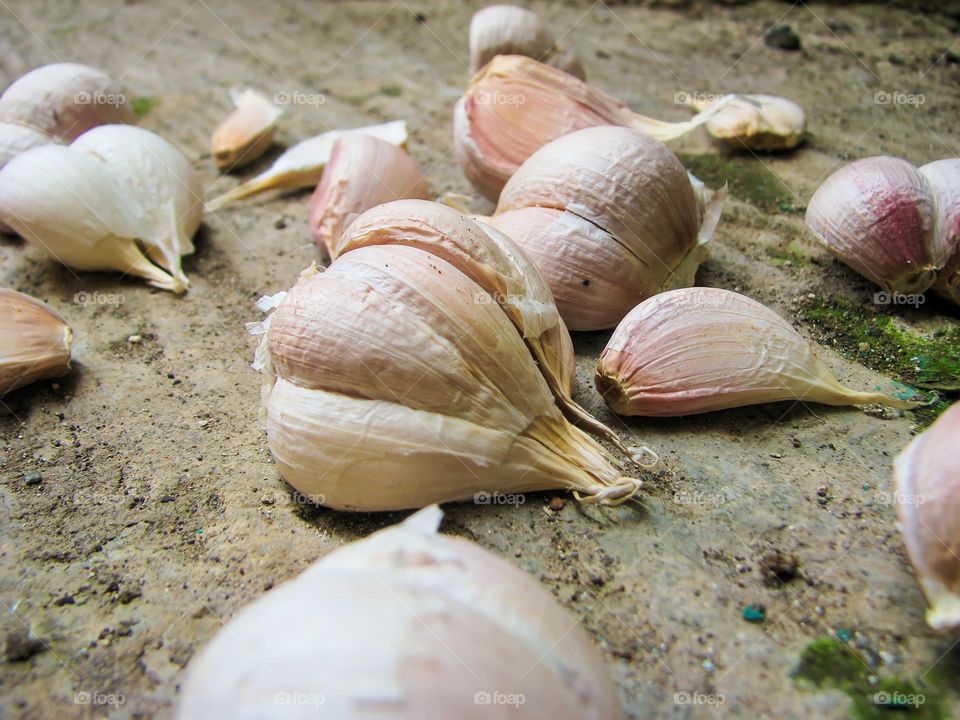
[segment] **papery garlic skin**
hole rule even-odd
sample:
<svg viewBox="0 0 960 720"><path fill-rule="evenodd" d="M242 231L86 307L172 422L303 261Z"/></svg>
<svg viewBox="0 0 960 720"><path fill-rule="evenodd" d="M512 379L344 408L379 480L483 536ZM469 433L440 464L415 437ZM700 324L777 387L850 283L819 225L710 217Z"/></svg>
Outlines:
<svg viewBox="0 0 960 720"><path fill-rule="evenodd" d="M361 134L342 136L334 143L329 162L311 198L310 211L310 228L317 245L329 254L331 258L335 257L332 248L345 228L356 216L377 205L402 198L428 199L430 195L429 185L413 158L402 148L375 137Z"/></svg>
<svg viewBox="0 0 960 720"><path fill-rule="evenodd" d="M0 123L0 170L14 157L34 147L59 142L55 138L43 132L31 127L14 123ZM9 233L13 230L0 221L0 233Z"/></svg>
<svg viewBox="0 0 960 720"><path fill-rule="evenodd" d="M948 158L929 163L920 167L919 172L927 181L933 194L935 213L934 247L931 258L932 264L939 268L933 288L939 295L960 306L960 158Z"/></svg>
<svg viewBox="0 0 960 720"><path fill-rule="evenodd" d="M274 589L242 610L189 664L176 717L180 720L237 720L241 718L299 718L316 714L335 720L387 717L403 720L446 718L477 720L492 717L492 708L506 708L504 717L548 717L560 720L616 720L622 717L616 688L599 652L578 622L527 573L467 540L437 534L441 512L430 506L399 524L332 551L294 579ZM489 705L482 700L493 692L517 698L515 705ZM297 617L328 618L323 622L290 622Z"/></svg>
<svg viewBox="0 0 960 720"><path fill-rule="evenodd" d="M960 437L960 403L955 403L931 425L913 440L895 461L896 501L899 525L909 556L929 605L926 617L929 625L938 630L960 629L960 456L957 452L957 442Z"/></svg>
<svg viewBox="0 0 960 720"><path fill-rule="evenodd" d="M254 161L263 155L269 147L275 137L279 121L284 111L263 94L251 88L243 90L231 90L231 98L236 108L214 131L211 138L211 153L218 168L222 170L241 167Z"/></svg>
<svg viewBox="0 0 960 720"><path fill-rule="evenodd" d="M880 403L905 410L918 404L874 392L857 392L844 387L816 355L811 344L774 311L743 295L716 288L683 288L655 295L632 310L615 330L598 361L595 378L597 388L611 410L621 415L680 416L767 402L790 400L838 405Z"/></svg>
<svg viewBox="0 0 960 720"><path fill-rule="evenodd" d="M127 102L121 86L101 70L89 66L73 63L57 63L36 68L22 76L5 90L0 98L0 121L25 124L47 134L71 141L93 127L104 124L135 122L135 117Z"/></svg>
<svg viewBox="0 0 960 720"><path fill-rule="evenodd" d="M804 140L806 129L806 119L804 111L798 104L781 97L759 94L738 94L728 101L726 107L708 120L704 126L709 134L736 149L745 148L764 151L791 150ZM699 111L706 110L719 100L710 100L693 102L693 107Z"/></svg>
<svg viewBox="0 0 960 720"><path fill-rule="evenodd" d="M42 379L62 376L70 371L72 332L64 319L48 305L30 296L13 290L0 288L0 396L12 390Z"/></svg>

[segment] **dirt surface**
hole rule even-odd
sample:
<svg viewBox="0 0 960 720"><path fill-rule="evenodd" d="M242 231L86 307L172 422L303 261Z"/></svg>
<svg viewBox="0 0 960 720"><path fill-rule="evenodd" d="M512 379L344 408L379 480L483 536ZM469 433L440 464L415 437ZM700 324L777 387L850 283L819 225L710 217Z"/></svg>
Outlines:
<svg viewBox="0 0 960 720"><path fill-rule="evenodd" d="M170 717L185 665L238 609L335 547L398 520L404 514L348 515L301 505L279 477L257 422L259 377L249 368L255 343L243 330L258 296L289 287L316 255L307 228L307 195L253 201L208 216L186 269L194 286L184 299L109 274L71 273L33 248L6 238L0 245L0 283L47 300L71 322L76 338L73 374L14 392L0 404L0 594L4 656L0 665L0 717ZM917 716L948 716L957 699L960 645L926 628L923 601L893 521L891 460L918 429L914 414L784 403L687 418L621 421L607 412L592 386L592 367L608 333L577 334L579 401L630 439L657 449L663 461L646 480L642 505L603 510L534 493L520 507L449 506L443 528L510 558L542 581L584 624L604 651L630 717L838 718L877 710L795 676L806 647L827 635L850 639L839 660L858 654L867 683L900 682L925 694ZM887 152L920 163L958 154L958 23L879 5L843 7L764 2L733 7L691 3L679 10L596 3L532 4L580 55L592 81L649 115L680 120L690 113L674 103L676 93L748 91L785 94L808 110L810 142L789 155L722 158L748 173L730 201L699 283L739 290L773 307L815 338L828 338L800 312L811 302L842 297L867 313L892 314L899 326L932 331L957 326L957 311L930 297L921 309L873 304L873 288L810 243L801 211L820 180L846 160ZM8 0L0 4L3 80L36 65L62 60L98 65L120 79L145 113L140 124L176 142L200 170L214 195L238 181L218 178L206 148L210 131L229 109L227 87L248 83L270 92L323 94L324 103L288 107L277 141L286 145L326 129L405 118L412 129L411 151L440 192L472 194L451 153L451 108L467 78L466 31L478 3L378 2L61 2ZM891 380L825 347L821 353L842 380L857 388L894 387ZM769 48L760 35L774 22L790 24L803 42L799 52ZM725 152L700 132L674 145L693 163ZM768 169L781 185L772 201L750 185ZM744 622L747 605L763 605L765 622Z"/></svg>

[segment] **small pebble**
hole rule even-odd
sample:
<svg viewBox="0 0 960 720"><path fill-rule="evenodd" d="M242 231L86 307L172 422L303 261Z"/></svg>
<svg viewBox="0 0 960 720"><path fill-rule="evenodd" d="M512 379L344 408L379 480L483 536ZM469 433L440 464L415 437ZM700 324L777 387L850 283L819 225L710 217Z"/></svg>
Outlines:
<svg viewBox="0 0 960 720"><path fill-rule="evenodd" d="M142 336L138 334L131 334L127 339L128 342L132 344L139 344L142 340Z"/></svg>
<svg viewBox="0 0 960 720"><path fill-rule="evenodd" d="M791 51L795 51L801 49L801 43L800 38L789 25L780 25L775 27L766 34L764 39L767 46Z"/></svg>
<svg viewBox="0 0 960 720"><path fill-rule="evenodd" d="M24 481L27 486L34 486L40 484L42 478L40 472L35 471L25 474L23 477Z"/></svg>
<svg viewBox="0 0 960 720"><path fill-rule="evenodd" d="M565 506L565 500L560 497L552 497L549 501L548 505L550 509L556 512L562 510Z"/></svg>
<svg viewBox="0 0 960 720"><path fill-rule="evenodd" d="M742 617L745 621L756 624L763 623L765 619L765 608L761 605L752 604L745 607L742 612Z"/></svg>
<svg viewBox="0 0 960 720"><path fill-rule="evenodd" d="M702 668L708 672L713 672L715 669L715 665L711 660L707 659L702 662Z"/></svg>
<svg viewBox="0 0 960 720"><path fill-rule="evenodd" d="M284 229L287 227L285 219L282 217L277 219L274 223L275 229Z"/></svg>

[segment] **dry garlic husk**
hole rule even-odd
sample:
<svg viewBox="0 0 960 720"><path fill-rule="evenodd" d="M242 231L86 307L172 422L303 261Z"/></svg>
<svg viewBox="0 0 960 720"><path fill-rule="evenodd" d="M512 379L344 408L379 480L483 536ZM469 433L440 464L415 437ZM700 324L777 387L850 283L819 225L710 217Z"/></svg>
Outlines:
<svg viewBox="0 0 960 720"><path fill-rule="evenodd" d="M275 136L279 120L284 111L264 95L256 90L248 88L244 90L231 90L230 95L235 109L213 132L211 140L211 152L217 167L223 170L242 167L259 158L269 147Z"/></svg>
<svg viewBox="0 0 960 720"><path fill-rule="evenodd" d="M343 720L377 717L410 720L433 718L549 717L558 720L613 720L622 716L616 688L598 650L580 624L527 573L468 540L436 534L442 513L433 505L400 523L333 551L299 575L247 606L189 663L176 718L218 720L320 717ZM292 618L326 618L323 622L293 622Z"/></svg>
<svg viewBox="0 0 960 720"><path fill-rule="evenodd" d="M896 502L900 528L911 560L928 603L927 623L937 630L960 629L960 457L956 448L960 433L960 403L955 403L926 430L914 439L897 458L895 464L896 488Z"/></svg>
<svg viewBox="0 0 960 720"><path fill-rule="evenodd" d="M268 444L284 478L300 492L336 509L379 511L421 507L434 502L465 500L480 492L518 492L569 487L593 502L619 503L637 492L639 481L621 476L602 447L565 419L523 339L496 302L477 302L481 287L436 254L404 245L376 246L347 251L322 273L302 277L271 315L257 363L267 374L264 393Z"/></svg>
<svg viewBox="0 0 960 720"><path fill-rule="evenodd" d="M520 55L495 57L474 77L454 110L454 136L457 159L463 171L475 188L490 200L495 201L506 182L527 158L547 143L572 131L600 125L619 125L629 127L662 141L680 137L702 124L724 107L723 101L685 122L673 123L651 119L632 112L625 103L592 87L573 75Z"/></svg>
<svg viewBox="0 0 960 720"><path fill-rule="evenodd" d="M554 37L534 12L514 5L499 4L488 6L476 12L471 19L469 37L471 74L477 72L497 55L523 55L548 64L583 79L584 75L583 69L576 55L559 47Z"/></svg>
<svg viewBox="0 0 960 720"><path fill-rule="evenodd" d="M708 245L719 219L724 193L719 191L703 206L683 165L665 145L638 131L618 126L603 126L580 130L555 139L530 156L504 187L491 224L512 238L529 254L552 290L563 319L571 330L594 330L612 328L638 303L662 290L692 285L697 268L706 257Z"/></svg>
<svg viewBox="0 0 960 720"><path fill-rule="evenodd" d="M12 290L0 288L0 396L14 389L42 379L62 376L70 371L72 332L64 319L48 305L28 295Z"/></svg>
<svg viewBox="0 0 960 720"><path fill-rule="evenodd" d="M802 108L794 102L781 97L759 94L739 94L725 100L726 106L706 122L705 127L710 135L736 149L745 148L766 151L786 150L796 147L803 141L805 134L805 114ZM697 111L705 111L721 99L696 99L691 104Z"/></svg>
<svg viewBox="0 0 960 720"><path fill-rule="evenodd" d="M743 295L717 288L684 288L656 295L636 307L617 327L597 363L595 383L611 410L621 415L680 416L772 401L797 400L836 405L879 403L906 410L920 404L899 399L877 392L858 392L842 386L823 362L818 359L810 343L774 311Z"/></svg>
<svg viewBox="0 0 960 720"><path fill-rule="evenodd" d="M14 158L0 172L0 218L27 240L36 244L65 265L80 270L115 270L145 278L151 285L175 292L185 292L188 283L180 267L180 255L194 250L190 238L199 223L199 181L186 159L170 144L146 130L127 125L97 127L69 146L49 145L34 148Z"/></svg>
<svg viewBox="0 0 960 720"><path fill-rule="evenodd" d="M329 162L311 199L310 212L310 228L317 245L329 253L345 227L357 215L379 204L403 198L427 199L430 194L429 184L414 160L403 148L369 135L354 134L341 137L334 143Z"/></svg>
<svg viewBox="0 0 960 720"><path fill-rule="evenodd" d="M55 138L29 126L12 123L0 123L0 170L13 158L32 147L59 142ZM0 233L8 233L13 231L4 223L0 222Z"/></svg>
<svg viewBox="0 0 960 720"><path fill-rule="evenodd" d="M321 179L325 166L329 162L335 141L342 136L350 134L370 135L395 145L405 147L408 139L405 121L393 121L386 123L344 130L329 131L301 142L282 153L267 170L207 203L207 210L217 210L233 202L271 190L283 190L287 191L315 187Z"/></svg>
<svg viewBox="0 0 960 720"><path fill-rule="evenodd" d="M922 293L932 287L946 298L958 302L957 254L960 250L960 160L948 159L917 168L902 159L880 156L853 162L834 173L818 189L807 206L806 223L818 240L847 265L890 292L909 294Z"/></svg>
<svg viewBox="0 0 960 720"><path fill-rule="evenodd" d="M131 123L136 121L120 85L102 71L89 66L71 63L59 63L39 67L25 74L7 88L0 97L0 121L24 124L50 135L72 141L91 128L102 124Z"/></svg>

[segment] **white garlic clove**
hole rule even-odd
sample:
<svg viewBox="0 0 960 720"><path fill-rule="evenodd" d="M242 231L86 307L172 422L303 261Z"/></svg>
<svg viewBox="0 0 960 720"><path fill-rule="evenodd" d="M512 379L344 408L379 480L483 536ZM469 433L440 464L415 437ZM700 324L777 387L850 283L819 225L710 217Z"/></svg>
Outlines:
<svg viewBox="0 0 960 720"><path fill-rule="evenodd" d="M356 216L377 205L404 198L428 199L430 194L429 185L413 158L402 148L373 136L358 134L349 134L337 139L333 146L329 162L318 185L311 198L310 211L310 228L316 243L333 258L335 254L333 248L344 229Z"/></svg>
<svg viewBox="0 0 960 720"><path fill-rule="evenodd" d="M408 138L405 121L393 121L381 124L343 130L329 131L298 143L281 154L267 170L207 203L206 209L212 212L233 202L271 190L293 190L315 187L321 179L325 166L329 162L335 141L341 136L349 134L363 134L372 136L405 148Z"/></svg>
<svg viewBox="0 0 960 720"><path fill-rule="evenodd" d="M765 151L786 150L798 146L805 137L806 120L804 111L798 104L781 97L758 94L738 94L727 100L726 107L708 120L704 126L709 134L736 149L746 148ZM720 100L711 98L707 100L695 100L691 105L698 111L706 110Z"/></svg>
<svg viewBox="0 0 960 720"><path fill-rule="evenodd" d="M0 170L14 157L31 148L46 144L56 143L58 140L34 128L14 123L0 123ZM0 221L0 233L10 233L14 231L5 224Z"/></svg>
<svg viewBox="0 0 960 720"><path fill-rule="evenodd" d="M70 371L72 332L64 319L48 305L30 296L13 290L0 288L0 396L12 390L42 379L62 376Z"/></svg>
<svg viewBox="0 0 960 720"><path fill-rule="evenodd" d="M0 121L26 124L48 134L70 141L97 125L116 123L133 123L135 119L120 85L102 71L89 66L72 63L59 63L39 67L25 74L6 89L0 97Z"/></svg>
<svg viewBox="0 0 960 720"><path fill-rule="evenodd" d="M498 715L490 710L507 709L497 716L549 717L558 720L607 720L622 717L617 690L599 652L578 622L528 574L470 541L437 534L441 512L430 506L398 524L327 554L292 581L283 584L240 611L189 664L176 716L182 720L234 720L241 717L274 718L306 717L321 707L323 717L345 720L387 716L398 719L443 718L478 720ZM329 622L291 622L295 618L327 618ZM485 701L498 692L497 706Z"/></svg>
<svg viewBox="0 0 960 720"><path fill-rule="evenodd" d="M249 88L244 90L231 90L231 97L236 109L214 130L211 140L211 152L217 167L222 170L241 167L250 163L259 158L269 147L275 136L279 119L284 112L268 98L254 89Z"/></svg>
<svg viewBox="0 0 960 720"><path fill-rule="evenodd" d="M896 501L900 529L911 561L929 605L926 622L937 630L960 629L960 457L955 449L960 435L960 403L955 403L926 430L916 437L895 461Z"/></svg>
<svg viewBox="0 0 960 720"><path fill-rule="evenodd" d="M622 415L663 416L687 415L766 402L793 400L838 405L877 403L903 409L916 407L919 403L902 400L877 392L858 392L842 386L804 338L779 315L758 302L737 293L714 288L684 288L655 295L632 310L617 327L597 363L595 383L611 410Z"/></svg>

